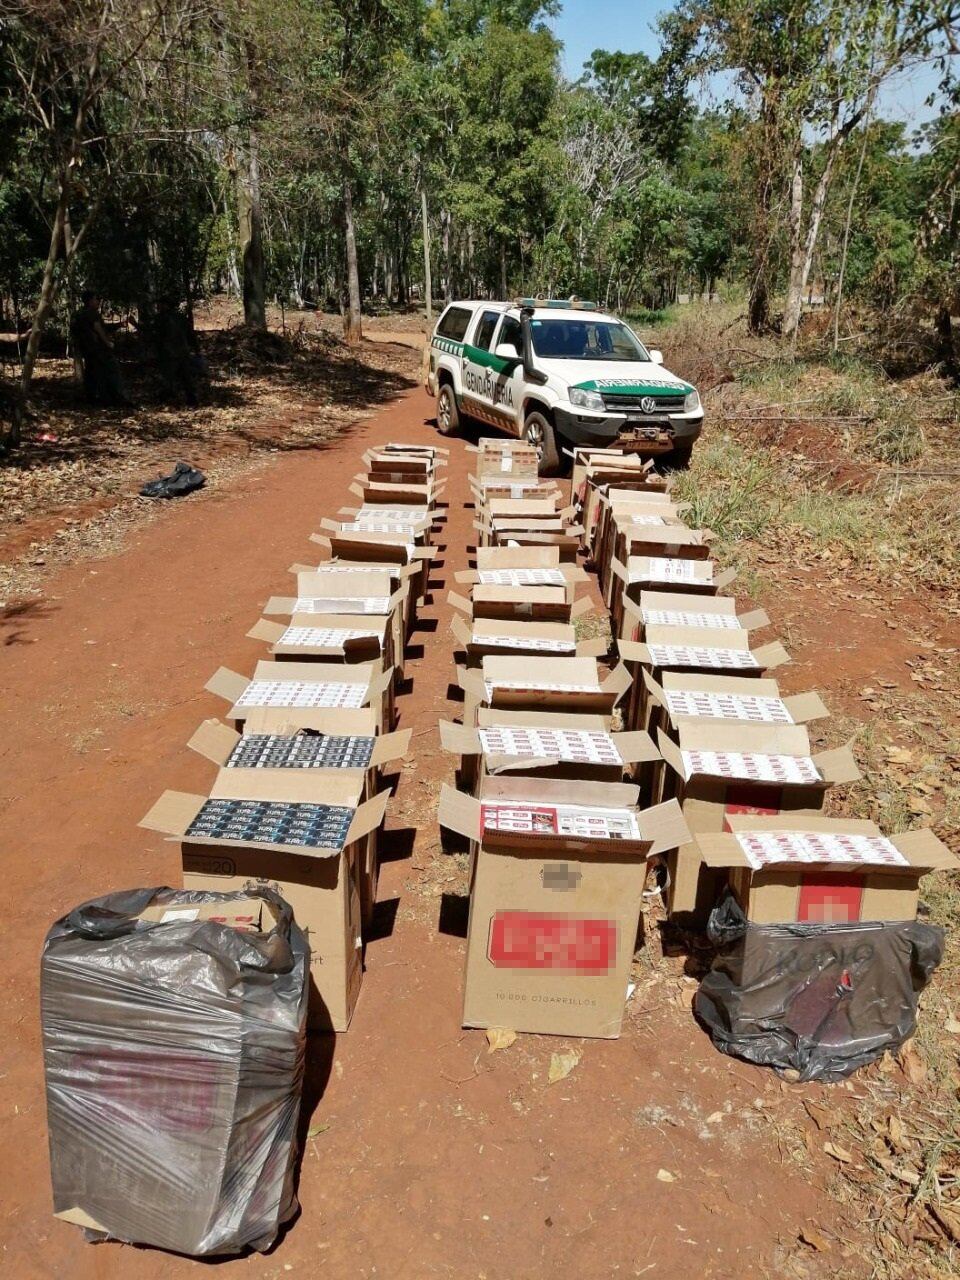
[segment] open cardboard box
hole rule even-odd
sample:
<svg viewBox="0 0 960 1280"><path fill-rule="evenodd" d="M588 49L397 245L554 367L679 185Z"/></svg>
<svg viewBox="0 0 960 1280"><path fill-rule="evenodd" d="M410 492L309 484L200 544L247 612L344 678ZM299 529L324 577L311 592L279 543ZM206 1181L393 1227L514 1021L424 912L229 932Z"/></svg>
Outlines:
<svg viewBox="0 0 960 1280"><path fill-rule="evenodd" d="M184 888L235 893L256 884L271 886L290 904L311 948L311 985L308 1024L315 1029L345 1031L349 1026L362 980L362 913L361 884L367 840L381 825L389 796L388 791L362 802L362 780L330 773L304 775L302 770L275 771L282 777L259 778L254 771L219 770L209 797L167 790L138 825L164 834L181 845ZM209 799L259 800L296 804L327 805L353 810L343 847L313 847L206 837L187 834Z"/></svg>
<svg viewBox="0 0 960 1280"><path fill-rule="evenodd" d="M552 478L526 479L518 479L496 475L477 478L471 474L469 481L475 505L479 508L492 498L548 498L555 494L558 500L557 506L562 505L562 494L558 481Z"/></svg>
<svg viewBox="0 0 960 1280"><path fill-rule="evenodd" d="M813 923L833 925L860 921L893 922L913 920L917 913L920 877L932 871L960 870L960 860L929 830L917 830L884 838L873 822L785 814L777 816L727 816L727 832L703 833L696 838L700 856L707 867L725 871L732 890L749 921L755 924Z"/></svg>
<svg viewBox="0 0 960 1280"><path fill-rule="evenodd" d="M456 572L455 577L457 584L511 587L551 586L568 588L568 598L572 603L575 586L590 582L589 574L577 564L561 563L559 548L546 546L516 547L478 547L475 555L476 569Z"/></svg>
<svg viewBox="0 0 960 1280"><path fill-rule="evenodd" d="M465 693L464 724L474 724L478 706L522 710L562 710L609 715L631 686L631 675L622 663L602 680L595 657L539 657L535 658L488 655L482 659L479 671L457 667L458 683Z"/></svg>
<svg viewBox="0 0 960 1280"><path fill-rule="evenodd" d="M731 632L748 632L769 626L769 619L764 610L756 609L738 615L736 599L726 596L708 596L675 592L641 591L639 603L624 595L622 602L621 640L644 640L647 625L682 627L706 631L717 631L722 637Z"/></svg>
<svg viewBox="0 0 960 1280"><path fill-rule="evenodd" d="M466 445L466 452L477 454L475 471L478 478L490 476L514 479L537 479L539 475L539 452L535 446L525 441L481 437L476 446Z"/></svg>
<svg viewBox="0 0 960 1280"><path fill-rule="evenodd" d="M849 746L813 754L806 726L693 720L679 724L677 742L660 730L657 741L664 763L659 798L677 798L693 835L726 830L729 815L789 813L811 815L820 812L829 788L855 781L860 775ZM703 927L725 881L724 871L704 867L694 844L667 854L669 881L666 903L670 915L679 917L682 924Z"/></svg>
<svg viewBox="0 0 960 1280"><path fill-rule="evenodd" d="M393 635L389 618L351 615L329 615L318 617L312 614L293 614L288 625L261 619L247 632L247 637L261 640L269 644L271 654L278 660L304 660L315 658L341 662L380 661L382 666L395 666L393 650Z"/></svg>
<svg viewBox="0 0 960 1280"><path fill-rule="evenodd" d="M408 755L412 729L378 735L372 714L368 708L358 710L329 712L321 733L306 735L296 727L286 726L260 733L248 720L243 736L217 719L204 720L188 743L188 747L218 766L230 770L240 783L250 776L263 777L298 772L305 776L330 772L361 782L360 798L371 799L380 789L381 772L384 766L404 758ZM303 744L305 737L319 745L330 739L338 740L349 739L352 744L361 744L370 751L366 766L334 766L299 768L295 764L251 768L232 764L231 760L242 759L244 749L250 745L288 743L292 747ZM364 842L361 852L360 892L362 920L365 926L369 923L376 900L379 867L376 838L373 832Z"/></svg>
<svg viewBox="0 0 960 1280"><path fill-rule="evenodd" d="M327 564L343 567L350 566L397 565L399 572L399 580L410 582L409 598L406 602L407 627L411 626L416 607L426 595L431 568L437 554L434 548L409 542L404 534L382 534L366 530L345 532L333 522L323 520L320 525L328 532L311 534L310 540L325 549L328 558L315 567L321 572Z"/></svg>
<svg viewBox="0 0 960 1280"><path fill-rule="evenodd" d="M667 493L639 494L634 501L620 496L624 490L599 490L598 505L591 535L587 545L587 551L598 572L602 586L606 588L610 575L610 562L615 557L624 562L629 554L624 543L619 540L620 531L645 526L653 528L685 526L682 516L688 504L673 502Z"/></svg>
<svg viewBox="0 0 960 1280"><path fill-rule="evenodd" d="M624 610L623 599L627 598L637 602L642 591L655 590L661 592L674 591L688 595L696 594L715 595L734 580L736 574L734 569L720 570L713 560L681 554L667 557L631 556L625 564L613 558L610 563L611 572L610 595L611 624L615 634L621 630Z"/></svg>
<svg viewBox="0 0 960 1280"><path fill-rule="evenodd" d="M497 547L516 548L531 547L552 547L557 549L561 560L565 562L576 562L580 547L579 527L573 526L565 530L555 530L529 529L515 526L523 522L511 522L511 528L502 528L498 525L491 530L489 546Z"/></svg>
<svg viewBox="0 0 960 1280"><path fill-rule="evenodd" d="M399 483L391 483L374 474L370 475L359 475L348 487L348 492L361 499L365 505L417 505L431 510L435 508L445 489L445 481L437 481L431 478L421 483L410 481Z"/></svg>
<svg viewBox="0 0 960 1280"><path fill-rule="evenodd" d="M665 671L659 684L646 670L642 670L642 678L647 691L648 729L653 732L662 727L675 738L679 725L692 719L710 722L727 721L742 723L802 724L828 716L828 710L815 692L783 696L775 679L764 677L724 676Z"/></svg>
<svg viewBox="0 0 960 1280"><path fill-rule="evenodd" d="M577 642L574 626L567 623L523 621L481 618L467 620L455 614L451 624L451 631L466 654L468 667L477 667L485 655L509 653L537 658L545 655L584 656L602 657L607 651L606 642L599 638Z"/></svg>
<svg viewBox="0 0 960 1280"><path fill-rule="evenodd" d="M317 712L332 709L351 709L368 706L374 711L379 733L393 727L393 669L382 670L377 663L338 664L322 662L279 662L260 660L251 678L221 667L204 687L231 704L227 716L240 731L253 710L257 710L259 724L289 725L307 729L315 727Z"/></svg>
<svg viewBox="0 0 960 1280"><path fill-rule="evenodd" d="M471 619L512 619L518 621L538 621L570 624L575 619L593 611L592 601L586 596L573 600L573 586L503 585L490 585L478 584L473 587L469 599L455 592L448 593L447 603Z"/></svg>
<svg viewBox="0 0 960 1280"><path fill-rule="evenodd" d="M324 616L353 616L360 619L383 617L390 619L392 635L392 656L402 665L406 635L411 624L412 602L411 579L404 566L345 566L338 563L327 562L316 568L300 565L290 566L297 579L297 595L292 597L271 597L263 608L266 615L303 615L315 617L317 625L323 625Z"/></svg>
<svg viewBox="0 0 960 1280"><path fill-rule="evenodd" d="M648 734L641 732L611 733L609 716L555 712L534 712L479 708L476 728L439 721L442 748L460 757L459 769L464 789L477 792L484 777L505 774L561 778L576 782L587 781L622 782L638 764L659 762L661 757ZM497 747L490 752L484 747Z"/></svg>
<svg viewBox="0 0 960 1280"><path fill-rule="evenodd" d="M638 931L647 857L689 837L676 802L643 811L637 810L638 788L620 784L582 783L577 790L577 805L629 816L638 838L586 838L545 829L522 833L492 829L491 814L501 820L507 808L534 809L541 820L570 802L569 782L498 777L486 781L479 800L445 786L439 804L439 822L476 843L472 864L463 1014L463 1026L504 1028L535 1033L612 1038L619 1036Z"/></svg>

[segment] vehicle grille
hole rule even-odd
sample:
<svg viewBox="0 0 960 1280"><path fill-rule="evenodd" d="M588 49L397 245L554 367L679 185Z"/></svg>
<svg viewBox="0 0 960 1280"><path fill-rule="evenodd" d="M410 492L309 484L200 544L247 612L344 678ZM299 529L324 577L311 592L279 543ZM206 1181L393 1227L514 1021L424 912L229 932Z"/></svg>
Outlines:
<svg viewBox="0 0 960 1280"><path fill-rule="evenodd" d="M609 410L643 412L640 401L646 397L633 394L619 394L603 392L604 406ZM655 402L656 408L651 412L678 412L683 410L684 394L656 394L651 397Z"/></svg>

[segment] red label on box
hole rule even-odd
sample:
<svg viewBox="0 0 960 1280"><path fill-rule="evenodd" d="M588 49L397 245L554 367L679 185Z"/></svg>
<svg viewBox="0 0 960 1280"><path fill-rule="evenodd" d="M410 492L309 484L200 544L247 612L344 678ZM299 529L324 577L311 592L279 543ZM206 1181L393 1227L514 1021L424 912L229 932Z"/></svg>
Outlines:
<svg viewBox="0 0 960 1280"><path fill-rule="evenodd" d="M828 875L805 875L802 879L798 902L797 921L830 924L860 922L863 888L863 877L855 874L832 874Z"/></svg>
<svg viewBox="0 0 960 1280"><path fill-rule="evenodd" d="M491 921L488 957L495 967L572 973L587 976L605 975L612 970L616 962L617 924L616 920L573 917L566 913L536 913L504 911L495 913Z"/></svg>
<svg viewBox="0 0 960 1280"><path fill-rule="evenodd" d="M725 818L730 815L767 816L780 814L781 790L778 788L763 787L750 784L735 784L727 787L723 830L728 833L732 830Z"/></svg>

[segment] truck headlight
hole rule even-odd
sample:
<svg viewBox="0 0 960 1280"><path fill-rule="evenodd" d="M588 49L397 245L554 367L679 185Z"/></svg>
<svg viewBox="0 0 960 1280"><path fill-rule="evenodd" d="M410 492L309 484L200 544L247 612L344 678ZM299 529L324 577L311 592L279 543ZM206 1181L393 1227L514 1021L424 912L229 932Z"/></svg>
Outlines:
<svg viewBox="0 0 960 1280"><path fill-rule="evenodd" d="M603 398L598 392L572 387L569 391L569 400L572 405L582 408L602 412L605 408Z"/></svg>
<svg viewBox="0 0 960 1280"><path fill-rule="evenodd" d="M701 403L699 395L696 390L691 390L686 396L684 400L684 411L689 413L700 409Z"/></svg>

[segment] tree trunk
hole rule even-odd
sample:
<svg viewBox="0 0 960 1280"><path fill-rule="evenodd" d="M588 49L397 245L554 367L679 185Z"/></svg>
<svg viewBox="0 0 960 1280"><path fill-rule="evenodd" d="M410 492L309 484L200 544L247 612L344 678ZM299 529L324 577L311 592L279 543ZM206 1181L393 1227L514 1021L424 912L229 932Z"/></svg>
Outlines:
<svg viewBox="0 0 960 1280"><path fill-rule="evenodd" d="M783 323L783 334L787 337L795 336L798 330L802 310L804 262L803 211L803 157L801 145L795 154L794 159L789 218L789 235L791 250L789 276Z"/></svg>
<svg viewBox="0 0 960 1280"><path fill-rule="evenodd" d="M344 320L344 333L346 341L353 344L359 343L362 338L362 324L361 299L354 218L352 184L349 174L344 176L343 189L344 232L347 279L347 310Z"/></svg>
<svg viewBox="0 0 960 1280"><path fill-rule="evenodd" d="M56 296L56 266L60 256L69 197L69 179L65 178L61 180L61 188L53 223L38 302L33 317L22 366L18 400L20 413L15 415L6 444L6 448L16 448L20 442L20 426L29 398L42 332Z"/></svg>
<svg viewBox="0 0 960 1280"><path fill-rule="evenodd" d="M266 303L265 267L259 167L258 137L255 129L251 128L247 138L246 149L237 168L237 188L239 239L242 270L242 291L245 324L253 329L266 330Z"/></svg>
<svg viewBox="0 0 960 1280"><path fill-rule="evenodd" d="M864 135L857 168L851 189L846 213L839 268L834 301L833 332L833 353L839 350L839 325L852 224L852 220L855 203L864 164L868 140L868 128L865 124Z"/></svg>
<svg viewBox="0 0 960 1280"><path fill-rule="evenodd" d="M444 293L445 303L449 304L453 297L452 264L450 244L451 234L451 216L449 211L444 210L441 215L442 235L442 244L445 276L444 281Z"/></svg>
<svg viewBox="0 0 960 1280"><path fill-rule="evenodd" d="M424 266L424 291L427 323L432 325L432 283L430 238L427 195L422 175L421 177L421 211Z"/></svg>

